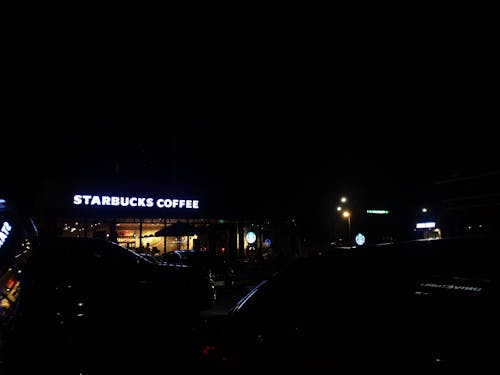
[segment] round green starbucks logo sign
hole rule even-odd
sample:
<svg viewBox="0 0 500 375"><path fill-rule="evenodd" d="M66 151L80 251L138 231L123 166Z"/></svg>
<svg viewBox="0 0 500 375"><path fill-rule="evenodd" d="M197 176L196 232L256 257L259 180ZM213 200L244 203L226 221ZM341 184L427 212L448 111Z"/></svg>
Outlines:
<svg viewBox="0 0 500 375"><path fill-rule="evenodd" d="M250 244L251 244L255 243L256 239L256 234L254 232L250 231L251 232L247 232L246 237L247 242Z"/></svg>

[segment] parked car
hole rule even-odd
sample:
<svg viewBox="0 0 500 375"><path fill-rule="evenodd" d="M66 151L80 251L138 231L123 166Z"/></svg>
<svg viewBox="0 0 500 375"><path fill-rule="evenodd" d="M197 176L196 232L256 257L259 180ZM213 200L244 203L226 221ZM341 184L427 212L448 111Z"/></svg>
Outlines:
<svg viewBox="0 0 500 375"><path fill-rule="evenodd" d="M413 241L360 248L338 249L329 253L298 260L282 271L261 283L235 305L228 316L218 316L208 320L205 327L200 356L200 361L208 372L257 374L384 373L453 373L466 370L472 373L497 373L499 369L499 295L500 245L499 238L452 238Z"/></svg>
<svg viewBox="0 0 500 375"><path fill-rule="evenodd" d="M42 241L34 255L27 272L33 282L27 297L24 337L21 341L32 359L26 365L44 369L50 369L50 373L78 374L129 373L136 371L147 374L152 372L155 366L168 363L169 369L191 363L194 350L192 334L199 316L199 282L189 268L170 267L156 263L114 243L103 240L84 238L56 238Z"/></svg>
<svg viewBox="0 0 500 375"><path fill-rule="evenodd" d="M228 288L234 286L236 275L233 267L228 263L226 259L220 256L211 255L207 251L195 250L176 250L168 253L163 257L164 261L171 264L175 264L186 265L191 267L195 267L209 274L216 287L223 287Z"/></svg>
<svg viewBox="0 0 500 375"><path fill-rule="evenodd" d="M27 267L38 242L38 235L37 228L33 221L22 213L7 199L0 197L0 374L10 374L12 369L16 367L22 360L19 355L21 351L16 344L16 337L18 329L24 310L27 281L25 276Z"/></svg>

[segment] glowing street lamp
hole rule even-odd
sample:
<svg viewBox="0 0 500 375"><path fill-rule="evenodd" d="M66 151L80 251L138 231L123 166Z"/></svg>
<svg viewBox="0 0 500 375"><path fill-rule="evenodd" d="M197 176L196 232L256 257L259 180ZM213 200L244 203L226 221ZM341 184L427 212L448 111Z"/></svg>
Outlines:
<svg viewBox="0 0 500 375"><path fill-rule="evenodd" d="M349 211L345 210L344 212L343 210L342 216L347 219L348 227L348 240L350 244L351 238L351 213Z"/></svg>
<svg viewBox="0 0 500 375"><path fill-rule="evenodd" d="M336 211L341 214L344 218L347 218L348 224L348 229L349 243L350 241L351 233L350 216L350 212L346 209L348 208L348 204L346 203L348 199L346 196L341 196L339 199L339 203L336 208Z"/></svg>

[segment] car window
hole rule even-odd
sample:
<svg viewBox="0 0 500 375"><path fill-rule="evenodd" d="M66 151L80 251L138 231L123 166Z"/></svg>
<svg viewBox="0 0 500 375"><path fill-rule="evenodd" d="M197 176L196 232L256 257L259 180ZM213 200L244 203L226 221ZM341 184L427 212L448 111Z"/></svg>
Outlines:
<svg viewBox="0 0 500 375"><path fill-rule="evenodd" d="M302 260L275 275L258 289L254 295L238 309L240 314L256 316L260 315L269 317L271 315L283 316L290 315L296 316L323 313L343 310L350 284L350 279L349 271L352 266L348 258L344 257L339 257L327 261L312 259Z"/></svg>
<svg viewBox="0 0 500 375"><path fill-rule="evenodd" d="M110 266L125 267L134 267L139 264L143 264L147 262L143 257L123 247L113 243L104 241L100 241L96 246L92 248L92 252L93 256L99 259L102 263Z"/></svg>
<svg viewBox="0 0 500 375"><path fill-rule="evenodd" d="M128 273L132 275L136 271L139 264L148 262L130 251L118 245L104 241L81 241L77 240L65 241L56 241L44 242L41 247L42 250L39 259L46 273L52 273L56 279L69 279L90 280L95 277L113 277L113 275L121 274L125 275Z"/></svg>
<svg viewBox="0 0 500 375"><path fill-rule="evenodd" d="M181 256L176 253L172 251L170 252L169 252L163 256L164 261L172 263L179 263L181 260Z"/></svg>
<svg viewBox="0 0 500 375"><path fill-rule="evenodd" d="M498 293L498 282L497 278L499 266L497 252L457 246L435 247L437 243L430 246L424 244L370 248L342 256L321 257L299 261L258 288L252 296L236 309L239 316L270 318L273 314L279 317L308 316L315 317L346 314L352 321L375 322L402 322L405 318L422 320L422 309L428 309L426 314L434 310L436 314L444 314L446 310L451 313L450 306L458 309L453 316L463 316L468 307L485 303L490 305ZM458 306L462 306L462 312Z"/></svg>

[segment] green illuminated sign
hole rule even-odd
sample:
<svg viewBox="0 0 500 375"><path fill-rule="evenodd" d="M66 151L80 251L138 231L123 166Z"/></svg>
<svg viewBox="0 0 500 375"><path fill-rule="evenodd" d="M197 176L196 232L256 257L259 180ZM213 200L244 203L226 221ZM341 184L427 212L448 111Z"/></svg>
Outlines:
<svg viewBox="0 0 500 375"><path fill-rule="evenodd" d="M390 212L387 210L367 210L366 212L369 214L387 214Z"/></svg>
<svg viewBox="0 0 500 375"><path fill-rule="evenodd" d="M246 235L246 239L249 244L252 244L256 242L256 234L252 231L248 231Z"/></svg>

